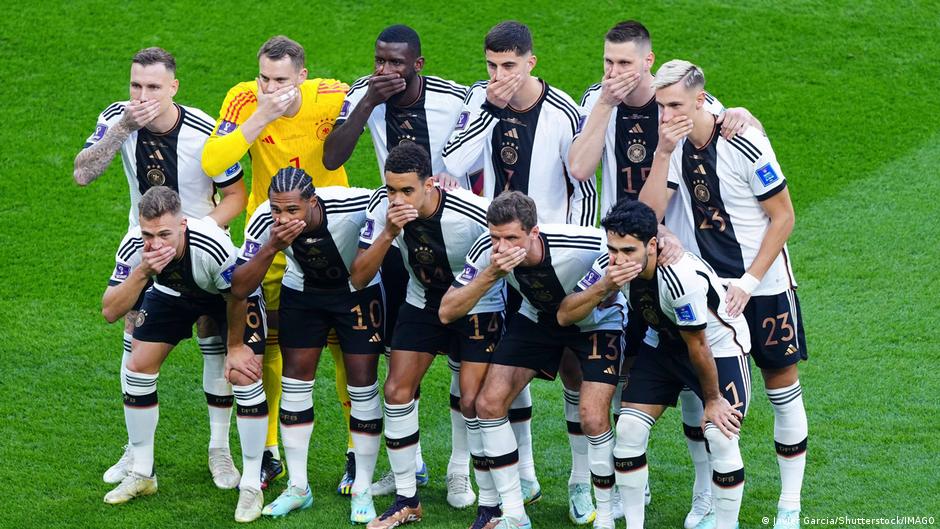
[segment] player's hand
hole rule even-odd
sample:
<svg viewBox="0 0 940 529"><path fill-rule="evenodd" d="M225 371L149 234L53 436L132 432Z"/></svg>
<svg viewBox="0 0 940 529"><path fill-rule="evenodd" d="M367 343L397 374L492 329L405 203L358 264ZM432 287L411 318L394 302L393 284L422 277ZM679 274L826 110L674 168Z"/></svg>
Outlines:
<svg viewBox="0 0 940 529"><path fill-rule="evenodd" d="M298 88L292 85L285 86L269 94L264 93L260 78L256 78L258 88L257 97L257 108L256 112L263 116L268 123L282 116L290 107L295 100L300 96L300 92Z"/></svg>
<svg viewBox="0 0 940 529"><path fill-rule="evenodd" d="M517 247L513 247L505 251L492 254L490 268L495 277L500 278L509 274L512 270L523 262L527 253L524 248Z"/></svg>
<svg viewBox="0 0 940 529"><path fill-rule="evenodd" d="M606 72L603 80L601 84L601 91L599 103L613 107L619 105L638 85L641 77L639 73L635 72L625 72L613 77L610 76L610 72Z"/></svg>
<svg viewBox="0 0 940 529"><path fill-rule="evenodd" d="M152 121L160 113L160 102L154 99L144 102L137 100L132 100L126 105L120 122L131 132L141 129Z"/></svg>
<svg viewBox="0 0 940 529"><path fill-rule="evenodd" d="M385 102L391 97L405 90L406 88L406 81L397 72L392 74L376 75L371 76L368 83L368 88L364 98L371 106L376 106Z"/></svg>
<svg viewBox="0 0 940 529"><path fill-rule="evenodd" d="M523 83L523 77L519 74L513 74L496 81L491 80L488 84L486 89L487 99L491 104L499 108L505 108Z"/></svg>
<svg viewBox="0 0 940 529"><path fill-rule="evenodd" d="M250 383L254 383L262 377L262 368L261 363L250 347L245 344L240 344L236 346L229 345L226 356L224 372L226 380L232 383L233 371L249 379Z"/></svg>
<svg viewBox="0 0 940 529"><path fill-rule="evenodd" d="M281 224L277 219L271 228L270 241L273 247L279 251L283 251L292 244L295 239L300 235L306 226L306 222L298 219L293 219Z"/></svg>
<svg viewBox="0 0 940 529"><path fill-rule="evenodd" d="M153 276L158 274L174 259L176 252L175 248L168 246L164 246L157 250L153 250L150 241L146 241L144 245L142 260L140 266L142 271L149 276Z"/></svg>
<svg viewBox="0 0 940 529"><path fill-rule="evenodd" d="M605 286L607 291L613 292L619 289L636 277L642 272L642 267L639 263L631 262L626 262L619 264L610 264L607 269L604 279Z"/></svg>
<svg viewBox="0 0 940 529"><path fill-rule="evenodd" d="M664 234L657 238L658 251L657 262L657 266L668 266L674 264L680 260L684 253L684 249L680 241L673 234Z"/></svg>
<svg viewBox="0 0 940 529"><path fill-rule="evenodd" d="M726 286L727 290L726 299L726 310L729 316L735 317L742 313L750 298L753 291L760 283L758 279L746 272L741 278L730 280Z"/></svg>
<svg viewBox="0 0 940 529"><path fill-rule="evenodd" d="M460 183L458 179L446 173L440 173L433 176L433 180L438 183L439 187L440 187L446 191L451 191L460 188Z"/></svg>
<svg viewBox="0 0 940 529"><path fill-rule="evenodd" d="M684 115L674 117L667 122L661 122L659 130L659 139L657 147L657 151L661 151L665 153L669 153L673 152L679 142L690 134L693 127L691 119Z"/></svg>
<svg viewBox="0 0 940 529"><path fill-rule="evenodd" d="M753 116L746 108L727 108L715 121L721 126L721 135L727 140L731 140L737 135L743 133L747 127L753 125L755 121Z"/></svg>
<svg viewBox="0 0 940 529"><path fill-rule="evenodd" d="M705 406L702 424L703 430L706 423L710 422L719 428L722 433L730 439L735 435L739 434L741 423L743 416L741 412L731 406L729 402L723 397L719 397L705 402Z"/></svg>
<svg viewBox="0 0 940 529"><path fill-rule="evenodd" d="M418 210L411 205L406 203L396 203L388 205L387 220L385 230L393 237L397 237L405 225L418 218Z"/></svg>

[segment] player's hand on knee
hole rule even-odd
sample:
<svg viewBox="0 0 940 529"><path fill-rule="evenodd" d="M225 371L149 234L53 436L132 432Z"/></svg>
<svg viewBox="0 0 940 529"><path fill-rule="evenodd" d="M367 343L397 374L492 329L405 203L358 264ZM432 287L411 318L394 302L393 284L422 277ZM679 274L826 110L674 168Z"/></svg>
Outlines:
<svg viewBox="0 0 940 529"><path fill-rule="evenodd" d="M229 346L226 357L224 373L226 380L233 384L240 385L245 385L249 383L253 383L260 379L262 375L262 368L261 363L251 349L246 344L241 344L237 346Z"/></svg>
<svg viewBox="0 0 940 529"><path fill-rule="evenodd" d="M665 153L671 153L679 142L687 136L692 130L692 120L684 115L676 116L666 122L661 123L659 133L659 141L657 147L657 151L661 151Z"/></svg>
<svg viewBox="0 0 940 529"><path fill-rule="evenodd" d="M735 435L739 434L743 415L736 409L723 397L717 397L717 398L706 401L702 424L703 430L706 423L710 422L720 429L723 435L730 439Z"/></svg>
<svg viewBox="0 0 940 529"><path fill-rule="evenodd" d="M265 119L265 121L270 122L282 116L290 107L296 98L300 96L299 89L291 84L280 88L270 94L264 93L260 79L256 79L258 88L257 97L257 108L256 112L262 115Z"/></svg>
<svg viewBox="0 0 940 529"><path fill-rule="evenodd" d="M292 244L292 243L302 232L306 225L304 221L297 219L292 219L283 224L276 219L274 225L272 225L270 233L270 240L273 247L280 251L284 250Z"/></svg>
<svg viewBox="0 0 940 529"><path fill-rule="evenodd" d="M364 98L371 106L376 106L385 102L391 97L405 90L406 88L406 81L397 73L392 74L376 75L370 77L367 91Z"/></svg>
<svg viewBox="0 0 940 529"><path fill-rule="evenodd" d="M160 104L158 100L151 100L144 102L137 100L131 100L125 107L121 122L128 130L132 132L140 129L150 123L160 112Z"/></svg>
<svg viewBox="0 0 940 529"><path fill-rule="evenodd" d="M157 250L152 249L152 242L147 240L144 244L143 254L140 266L142 271L149 276L157 275L170 263L175 256L176 250L170 246L163 246Z"/></svg>

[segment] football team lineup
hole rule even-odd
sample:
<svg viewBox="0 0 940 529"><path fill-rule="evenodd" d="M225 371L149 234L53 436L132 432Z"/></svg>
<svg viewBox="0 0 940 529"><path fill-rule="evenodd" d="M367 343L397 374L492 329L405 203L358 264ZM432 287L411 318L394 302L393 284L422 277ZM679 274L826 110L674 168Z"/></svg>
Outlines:
<svg viewBox="0 0 940 529"><path fill-rule="evenodd" d="M282 516L314 505L306 468L314 421L313 388L319 357L326 346L336 361L338 397L348 403L349 451L338 493L350 495L349 521L377 529L418 522L424 515L416 487L428 474L421 456L418 413L421 380L437 355L446 356L452 370L451 457L446 478L448 504L457 509L478 505L472 528L531 528L525 507L541 499L532 446L530 381L562 379L570 444L569 517L574 524L612 529L621 517L631 528L643 526L649 494L646 452L650 429L666 408L680 403L695 479L686 528L736 527L743 495L744 465L738 443L751 392L750 360L758 365L776 417L774 440L782 479L775 528L800 527L800 495L809 433L796 364L807 357L802 321L786 247L795 219L785 179L761 124L745 109L726 109L706 91L703 69L685 60L669 60L654 73L650 32L638 21L619 22L604 37L604 80L588 89L580 103L531 73L537 63L528 26L508 20L489 29L484 45L489 80L466 86L424 74L419 35L405 24L386 27L375 40L375 72L351 84L308 77L304 47L285 36L271 37L258 51L259 76L231 88L215 121L200 110L176 104L175 58L162 48L143 48L131 61L130 100L109 105L75 161L75 182L90 185L120 150L131 193L130 229L119 246L101 310L109 322L126 321L121 374L128 442L121 459L104 473L104 481L117 485L103 499L113 505L158 492L153 450L159 411L156 382L164 359L195 327L205 361L203 379L210 424L209 469L217 488L238 488L235 521ZM343 166L368 126L385 184L376 190L349 187ZM246 206L248 217L242 249L235 248L225 228ZM235 468L228 440L234 406L243 470ZM391 472L372 483L383 436ZM286 473L284 492L265 506L262 490ZM600 228L594 171L603 164ZM253 169L249 191L240 162L247 152ZM393 494L389 508L376 511L374 497ZM379 386L378 361L387 354L388 376Z"/></svg>

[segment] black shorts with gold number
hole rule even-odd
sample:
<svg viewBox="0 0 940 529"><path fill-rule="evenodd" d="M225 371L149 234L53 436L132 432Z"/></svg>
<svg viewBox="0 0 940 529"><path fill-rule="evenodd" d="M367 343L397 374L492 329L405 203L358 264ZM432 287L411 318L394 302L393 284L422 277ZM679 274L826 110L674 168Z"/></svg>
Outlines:
<svg viewBox="0 0 940 529"><path fill-rule="evenodd" d="M752 344L750 353L758 367L764 369L779 369L808 359L799 301L794 290L790 290L776 295L751 297L743 312L749 327Z"/></svg>
<svg viewBox="0 0 940 529"><path fill-rule="evenodd" d="M634 364L629 372L628 383L622 393L622 401L641 404L676 406L679 394L685 388L691 389L704 403L703 393L698 376L686 352L668 352L654 348L644 343L641 347ZM715 358L720 394L735 408L745 415L749 404L751 387L749 359L746 355Z"/></svg>
<svg viewBox="0 0 940 529"><path fill-rule="evenodd" d="M226 314L226 304L221 295L201 298L171 296L154 288L146 292L135 322L134 338L140 341L167 343L175 346L181 341L192 337L192 329L197 319L205 315L215 321L223 340L227 334ZM257 354L263 354L266 332L266 323L263 301L260 296L253 296L248 298L247 318L244 336L245 343Z"/></svg>
<svg viewBox="0 0 940 529"><path fill-rule="evenodd" d="M282 285L279 312L279 343L281 347L296 348L319 348L326 345L329 331L335 329L344 354L381 354L384 350L383 342L385 310L380 285L377 284L355 292L348 291L327 293L301 292Z"/></svg>
<svg viewBox="0 0 940 529"><path fill-rule="evenodd" d="M392 343L392 350L414 351L438 355L447 355L456 362L467 361L472 362L489 363L503 330L503 316L501 312L490 312L467 315L447 325L441 322L436 310L424 309L405 303L400 310Z"/></svg>
<svg viewBox="0 0 940 529"><path fill-rule="evenodd" d="M585 381L617 385L624 344L622 330L606 330L582 331L573 326L564 328L557 325L537 323L532 321L520 313L509 322L506 333L500 341L490 363L533 369L538 378L554 380L557 374L562 354L565 348L570 348L578 358Z"/></svg>

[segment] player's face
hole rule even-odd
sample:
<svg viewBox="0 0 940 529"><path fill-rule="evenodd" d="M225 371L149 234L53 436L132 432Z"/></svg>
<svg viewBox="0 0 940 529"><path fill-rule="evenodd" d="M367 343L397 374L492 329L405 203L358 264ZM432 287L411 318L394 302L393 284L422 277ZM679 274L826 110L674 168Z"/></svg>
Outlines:
<svg viewBox="0 0 940 529"><path fill-rule="evenodd" d="M624 73L638 73L642 75L649 72L655 58L646 45L630 41L619 43L605 41L604 50L604 70L607 77L615 77Z"/></svg>
<svg viewBox="0 0 940 529"><path fill-rule="evenodd" d="M416 79L424 64L424 58L417 56L407 43L392 43L377 41L375 48L374 67L376 75L398 74L410 84Z"/></svg>
<svg viewBox="0 0 940 529"><path fill-rule="evenodd" d="M259 78L263 92L266 94L272 93L282 88L290 86L298 87L307 79L307 69L295 67L289 56L285 56L279 59L273 59L263 56L259 60Z"/></svg>
<svg viewBox="0 0 940 529"><path fill-rule="evenodd" d="M696 110L701 108L704 101L704 92L700 90L694 90L684 87L680 81L667 87L657 89L655 97L660 108L660 116L663 123L667 122L675 117L684 115L689 117L693 116Z"/></svg>
<svg viewBox="0 0 940 529"><path fill-rule="evenodd" d="M500 253L505 252L513 248L521 248L525 249L527 253L531 252L539 237L539 231L537 226L527 232L520 221L515 220L509 223L501 225L497 225L489 224L489 229L492 245L493 253Z"/></svg>
<svg viewBox="0 0 940 529"><path fill-rule="evenodd" d="M142 103L152 100L160 101L160 112L166 111L172 104L178 89L178 81L173 73L166 68L161 62L145 66L134 62L131 67L129 92L131 100L136 100Z"/></svg>
<svg viewBox="0 0 940 529"><path fill-rule="evenodd" d="M298 220L309 221L311 211L316 204L316 195L304 200L299 189L295 189L287 192L278 192L270 193L269 197L272 216L279 224L284 224L292 220Z"/></svg>
<svg viewBox="0 0 940 529"><path fill-rule="evenodd" d="M177 249L177 256L182 255L184 235L186 220L182 215L178 214L167 213L155 219L150 219L140 218L140 225L142 237L145 243L149 245L151 251L160 249L166 246L172 247Z"/></svg>
<svg viewBox="0 0 940 529"><path fill-rule="evenodd" d="M614 232L607 230L607 242L609 258L611 264L619 264L636 263L642 265L644 272L651 263L650 259L653 259L652 263L655 267L656 238L654 237L645 245L638 239L630 235L622 236Z"/></svg>
<svg viewBox="0 0 940 529"><path fill-rule="evenodd" d="M393 205L408 204L414 207L415 209L420 210L430 198L433 191L433 182L429 177L422 182L416 172L402 173L396 173L388 171L385 173L386 179L386 188L388 195L388 204Z"/></svg>
<svg viewBox="0 0 940 529"><path fill-rule="evenodd" d="M498 81L512 75L518 74L526 78L530 75L536 64L536 57L530 52L521 55L517 54L513 51L497 52L490 50L485 50L485 54L488 73L491 81Z"/></svg>

